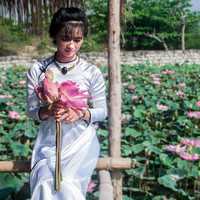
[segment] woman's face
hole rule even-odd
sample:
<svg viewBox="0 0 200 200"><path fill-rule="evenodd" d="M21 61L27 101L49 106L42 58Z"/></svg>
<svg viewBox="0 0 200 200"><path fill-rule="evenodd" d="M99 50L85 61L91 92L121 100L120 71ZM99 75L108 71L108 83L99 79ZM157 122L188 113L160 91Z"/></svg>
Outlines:
<svg viewBox="0 0 200 200"><path fill-rule="evenodd" d="M66 35L61 30L60 34L59 32L56 38L57 52L57 53L60 59L67 61L73 60L76 56L76 55L80 48L83 42L83 33L80 31L75 31L73 35L74 36L70 36Z"/></svg>

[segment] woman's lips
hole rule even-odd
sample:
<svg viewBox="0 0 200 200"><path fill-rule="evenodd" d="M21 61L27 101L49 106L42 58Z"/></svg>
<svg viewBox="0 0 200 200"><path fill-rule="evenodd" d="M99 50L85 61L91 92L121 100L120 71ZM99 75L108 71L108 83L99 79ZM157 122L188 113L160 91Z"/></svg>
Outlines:
<svg viewBox="0 0 200 200"><path fill-rule="evenodd" d="M64 51L68 53L75 53L75 50L71 49L65 49Z"/></svg>

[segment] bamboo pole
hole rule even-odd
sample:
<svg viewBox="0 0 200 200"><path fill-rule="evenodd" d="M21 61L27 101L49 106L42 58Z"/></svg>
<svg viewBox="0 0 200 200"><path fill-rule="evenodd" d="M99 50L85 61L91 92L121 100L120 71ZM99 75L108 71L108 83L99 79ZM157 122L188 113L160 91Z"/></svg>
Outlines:
<svg viewBox="0 0 200 200"><path fill-rule="evenodd" d="M55 191L59 192L61 189L61 136L62 138L61 133L61 122L56 121L56 158L55 173Z"/></svg>
<svg viewBox="0 0 200 200"><path fill-rule="evenodd" d="M99 158L96 168L98 170L108 170L125 169L129 169L133 168L138 164L133 160L132 160L129 158L114 158L108 157L106 158ZM0 172L30 172L31 170L31 166L30 161L26 160L21 160L17 161L0 161Z"/></svg>
<svg viewBox="0 0 200 200"><path fill-rule="evenodd" d="M120 0L109 0L109 34L108 53L108 57L109 79L109 128L110 136L109 140L110 144L110 156L118 159L121 155L121 150L120 152L121 146L121 85L120 62ZM114 195L114 200L122 200L122 175L119 169L112 172Z"/></svg>
<svg viewBox="0 0 200 200"><path fill-rule="evenodd" d="M113 188L111 180L111 177L109 171L105 170L100 170L99 173L100 184L99 187L99 200L104 200L108 199L109 200L113 200Z"/></svg>

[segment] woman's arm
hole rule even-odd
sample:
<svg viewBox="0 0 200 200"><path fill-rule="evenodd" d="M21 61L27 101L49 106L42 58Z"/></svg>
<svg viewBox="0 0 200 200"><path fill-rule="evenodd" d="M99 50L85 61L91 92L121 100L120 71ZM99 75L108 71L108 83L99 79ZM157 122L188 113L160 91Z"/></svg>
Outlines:
<svg viewBox="0 0 200 200"><path fill-rule="evenodd" d="M48 119L52 114L52 113L48 106L45 106L41 107L39 99L35 91L35 88L38 87L39 82L38 80L41 73L40 69L39 68L39 63L36 63L28 70L27 75L27 112L28 116L34 119L39 121Z"/></svg>
<svg viewBox="0 0 200 200"><path fill-rule="evenodd" d="M102 121L106 118L107 114L106 93L105 95L105 82L102 74L100 70L98 70L100 69L95 67L95 69L91 75L91 82L89 92L91 96L91 100L92 108L90 108L88 109L90 113L90 122L93 123L98 121Z"/></svg>

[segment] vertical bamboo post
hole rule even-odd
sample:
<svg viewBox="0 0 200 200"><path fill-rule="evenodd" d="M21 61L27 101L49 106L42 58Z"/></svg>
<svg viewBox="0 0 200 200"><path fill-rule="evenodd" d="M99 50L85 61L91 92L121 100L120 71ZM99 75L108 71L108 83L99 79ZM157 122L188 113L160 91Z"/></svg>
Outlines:
<svg viewBox="0 0 200 200"><path fill-rule="evenodd" d="M109 171L105 170L100 170L99 173L100 184L99 187L100 194L99 195L99 200L104 200L108 199L109 200L113 200L113 188L111 180L111 177Z"/></svg>
<svg viewBox="0 0 200 200"><path fill-rule="evenodd" d="M120 0L109 0L109 32L108 55L109 78L109 130L110 136L109 140L110 146L110 156L115 157L120 157L121 155L120 147L121 143L121 83L120 60ZM120 171L116 170L112 172L114 200L122 200L122 176Z"/></svg>

